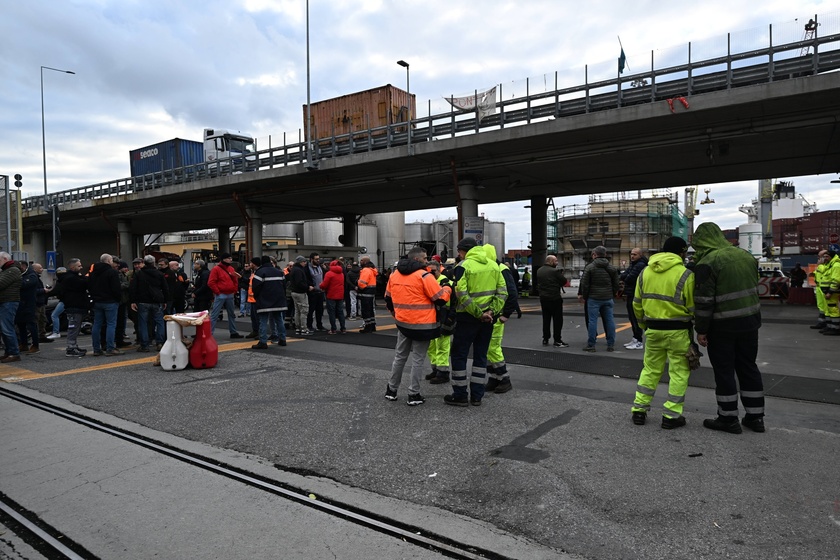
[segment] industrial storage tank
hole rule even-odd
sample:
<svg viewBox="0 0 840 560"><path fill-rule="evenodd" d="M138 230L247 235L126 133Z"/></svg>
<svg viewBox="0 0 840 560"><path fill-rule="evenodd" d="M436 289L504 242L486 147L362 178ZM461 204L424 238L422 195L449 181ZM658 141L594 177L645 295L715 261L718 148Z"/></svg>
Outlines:
<svg viewBox="0 0 840 560"><path fill-rule="evenodd" d="M756 257L761 257L763 253L763 241L762 237L761 224L755 223L741 224L738 229L739 233L739 247L746 250Z"/></svg>
<svg viewBox="0 0 840 560"><path fill-rule="evenodd" d="M433 225L433 237L437 244L437 254L442 255L446 251L446 257L454 257L457 253L455 248L457 244L456 234L453 229L450 222L442 221L436 221Z"/></svg>
<svg viewBox="0 0 840 560"><path fill-rule="evenodd" d="M405 224L405 243L414 243L424 241L434 241L433 227L433 223L428 223L417 221L416 222Z"/></svg>
<svg viewBox="0 0 840 560"><path fill-rule="evenodd" d="M297 222L292 222L269 224L263 224L263 238L303 239L304 224L301 220Z"/></svg>
<svg viewBox="0 0 840 560"><path fill-rule="evenodd" d="M400 257L401 244L405 238L405 212L392 212L394 213L372 214L365 215L368 219L376 224L378 230L377 239L377 247L379 251L377 265L383 268L391 267Z"/></svg>
<svg viewBox="0 0 840 560"><path fill-rule="evenodd" d="M484 244L490 244L494 246L500 259L505 252L505 223L501 222L485 220L484 223Z"/></svg>
<svg viewBox="0 0 840 560"><path fill-rule="evenodd" d="M324 245L325 246L340 246L339 237L343 232L343 222L341 218L328 218L317 220L308 220L303 222L303 235L302 244L310 246Z"/></svg>
<svg viewBox="0 0 840 560"><path fill-rule="evenodd" d="M484 240L483 244L492 244L496 249L499 258L506 252L505 243L505 223L503 222L484 220ZM453 220L440 223L448 225L452 233L450 237L452 241L450 256L455 256L456 252L454 248L457 244L458 240L457 238L458 224L458 220Z"/></svg>
<svg viewBox="0 0 840 560"><path fill-rule="evenodd" d="M363 254L370 256L377 266L380 264L376 260L378 246L377 237L377 226L371 223L359 223L357 231L358 246L363 248L366 250Z"/></svg>

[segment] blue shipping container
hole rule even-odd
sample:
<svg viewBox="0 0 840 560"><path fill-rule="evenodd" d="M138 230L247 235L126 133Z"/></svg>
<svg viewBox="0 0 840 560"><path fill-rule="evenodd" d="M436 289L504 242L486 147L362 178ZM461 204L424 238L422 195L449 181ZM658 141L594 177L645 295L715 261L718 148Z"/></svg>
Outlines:
<svg viewBox="0 0 840 560"><path fill-rule="evenodd" d="M159 173L163 171L204 162L203 142L175 138L170 140L130 151L130 168L132 177L148 174Z"/></svg>

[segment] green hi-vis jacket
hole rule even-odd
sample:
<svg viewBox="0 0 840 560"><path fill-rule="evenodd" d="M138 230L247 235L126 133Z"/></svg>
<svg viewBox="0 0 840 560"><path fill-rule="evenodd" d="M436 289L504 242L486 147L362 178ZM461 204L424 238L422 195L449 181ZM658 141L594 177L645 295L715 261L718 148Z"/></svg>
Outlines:
<svg viewBox="0 0 840 560"><path fill-rule="evenodd" d="M460 314L464 313L478 320L485 311L492 311L494 315L500 314L507 296L506 283L495 260L488 259L486 250L484 246L476 246L469 250L464 259L455 269L455 280L456 312Z"/></svg>
<svg viewBox="0 0 840 560"><path fill-rule="evenodd" d="M710 330L733 332L758 329L761 325L760 303L757 288L759 275L757 261L751 254L730 244L725 238L719 227L713 223L704 223L698 227L692 239L692 245L695 250L695 303L696 333L707 334Z"/></svg>
<svg viewBox="0 0 840 560"><path fill-rule="evenodd" d="M684 266L682 258L674 253L663 252L653 255L637 279L633 303L634 312L642 329L670 330L685 329L690 327L694 312L694 300L695 282L693 273Z"/></svg>

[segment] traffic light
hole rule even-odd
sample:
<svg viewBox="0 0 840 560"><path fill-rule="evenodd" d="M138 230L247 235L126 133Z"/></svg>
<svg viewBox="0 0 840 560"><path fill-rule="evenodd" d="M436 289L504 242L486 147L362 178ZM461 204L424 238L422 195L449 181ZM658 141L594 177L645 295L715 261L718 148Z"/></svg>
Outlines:
<svg viewBox="0 0 840 560"><path fill-rule="evenodd" d="M14 184L16 188L20 189L21 187L22 189L22 177L19 173L14 175L15 182Z"/></svg>

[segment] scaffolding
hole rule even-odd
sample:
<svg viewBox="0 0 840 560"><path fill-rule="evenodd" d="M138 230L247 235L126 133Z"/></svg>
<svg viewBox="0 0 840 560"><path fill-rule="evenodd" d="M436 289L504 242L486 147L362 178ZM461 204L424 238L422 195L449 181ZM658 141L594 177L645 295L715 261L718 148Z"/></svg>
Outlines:
<svg viewBox="0 0 840 560"><path fill-rule="evenodd" d="M686 215L678 209L678 196L668 189L647 192L645 197L639 191L635 197L632 193L623 192L606 195L590 195L588 203L549 208L547 218L547 232L549 252L556 255L565 271L580 272L589 261L591 251L598 245L604 246L613 265L623 269L626 265L629 251L635 246L649 253L660 249L667 238L673 236L686 237L688 232Z"/></svg>

